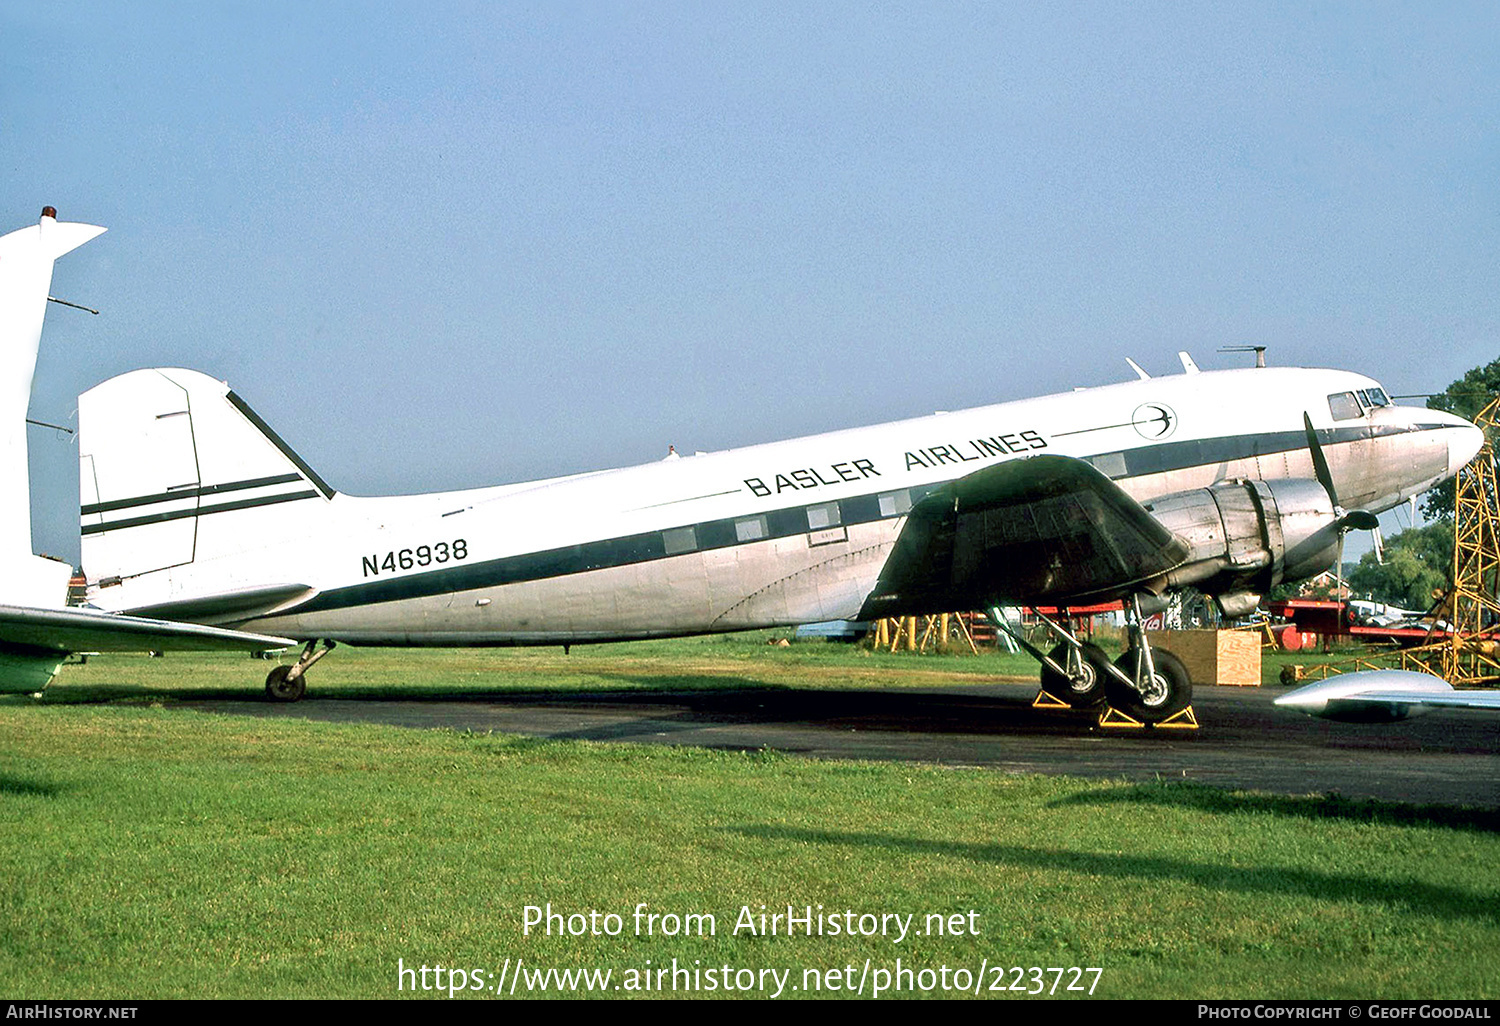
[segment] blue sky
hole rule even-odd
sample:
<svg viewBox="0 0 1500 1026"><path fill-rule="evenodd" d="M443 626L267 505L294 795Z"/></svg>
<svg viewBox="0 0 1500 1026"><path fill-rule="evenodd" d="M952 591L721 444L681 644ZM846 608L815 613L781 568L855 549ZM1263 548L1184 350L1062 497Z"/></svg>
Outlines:
<svg viewBox="0 0 1500 1026"><path fill-rule="evenodd" d="M1500 355L1500 8L1492 4L1273 4L69 3L0 1L0 155L5 172L0 231L34 222L42 204L111 232L60 262L53 294L103 309L99 318L53 307L44 338L31 415L68 421L80 390L137 366L189 366L227 380L338 489L359 494L454 488L638 463L678 450L715 449L1124 379L1126 356L1165 374L1187 348L1204 368L1242 364L1219 346L1263 342L1273 363L1365 370L1395 393L1430 392ZM75 450L64 437L31 428L36 547L77 559Z"/></svg>

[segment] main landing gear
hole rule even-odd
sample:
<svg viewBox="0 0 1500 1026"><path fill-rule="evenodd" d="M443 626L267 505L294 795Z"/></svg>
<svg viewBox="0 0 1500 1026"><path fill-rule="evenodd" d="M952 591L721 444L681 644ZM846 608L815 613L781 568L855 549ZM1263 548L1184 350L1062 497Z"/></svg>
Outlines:
<svg viewBox="0 0 1500 1026"><path fill-rule="evenodd" d="M336 644L333 640L326 640L322 649L318 650L319 639L312 639L307 645L298 661L291 665L278 665L271 670L266 679L266 691L269 699L278 702L296 702L304 696L306 684L305 675L307 669L334 648Z"/></svg>
<svg viewBox="0 0 1500 1026"><path fill-rule="evenodd" d="M1077 637L1062 624L1038 612L1037 617L1061 642L1046 655L1026 641L999 616L996 626L1041 663L1039 707L1101 709L1099 725L1121 727L1197 727L1191 708L1191 682L1185 665L1173 653L1151 647L1142 625L1139 594L1126 604L1127 629L1130 642L1125 652L1112 663L1100 648Z"/></svg>

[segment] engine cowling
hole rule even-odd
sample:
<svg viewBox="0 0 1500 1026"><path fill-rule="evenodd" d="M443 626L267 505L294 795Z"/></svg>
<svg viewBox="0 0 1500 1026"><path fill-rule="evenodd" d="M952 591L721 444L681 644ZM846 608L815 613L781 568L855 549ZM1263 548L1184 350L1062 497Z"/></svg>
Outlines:
<svg viewBox="0 0 1500 1026"><path fill-rule="evenodd" d="M1227 616L1245 615L1257 606L1260 596L1280 582L1308 579L1333 567L1339 552L1339 529L1332 501L1323 486L1313 479L1223 481L1208 488L1170 494L1154 500L1144 507L1159 521L1190 545L1188 560L1167 575L1167 587L1193 586L1214 597Z"/></svg>

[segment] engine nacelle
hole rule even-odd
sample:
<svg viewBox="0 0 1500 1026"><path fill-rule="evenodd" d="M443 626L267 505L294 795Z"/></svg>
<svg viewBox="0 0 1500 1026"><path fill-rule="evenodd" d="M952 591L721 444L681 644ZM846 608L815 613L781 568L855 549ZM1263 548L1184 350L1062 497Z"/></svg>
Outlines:
<svg viewBox="0 0 1500 1026"><path fill-rule="evenodd" d="M1261 595L1279 583L1310 578L1333 567L1338 555L1339 532L1331 498L1316 480L1224 481L1208 488L1166 495L1145 506L1155 518L1190 545L1188 561L1166 575L1168 587L1192 586L1215 597L1227 616L1243 615L1254 609Z"/></svg>

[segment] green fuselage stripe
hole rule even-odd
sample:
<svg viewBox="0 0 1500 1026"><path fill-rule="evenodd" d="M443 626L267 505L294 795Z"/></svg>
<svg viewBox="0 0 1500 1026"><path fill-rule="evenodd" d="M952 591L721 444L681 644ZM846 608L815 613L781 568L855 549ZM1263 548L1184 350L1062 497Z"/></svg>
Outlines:
<svg viewBox="0 0 1500 1026"><path fill-rule="evenodd" d="M84 516L150 505L161 502L173 501L302 481L301 475L293 473L207 486L184 488L173 491L85 505L81 507L80 514Z"/></svg>
<svg viewBox="0 0 1500 1026"><path fill-rule="evenodd" d="M319 493L309 490L298 492L236 501L207 506L147 515L98 524L86 525L80 529L83 536L207 515L248 509L317 497Z"/></svg>

